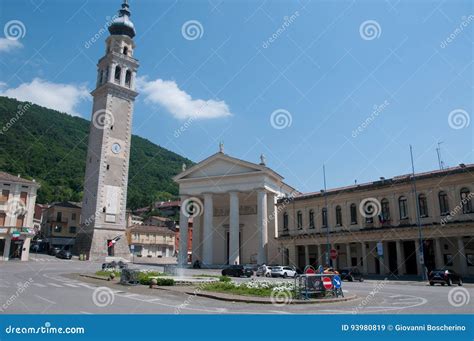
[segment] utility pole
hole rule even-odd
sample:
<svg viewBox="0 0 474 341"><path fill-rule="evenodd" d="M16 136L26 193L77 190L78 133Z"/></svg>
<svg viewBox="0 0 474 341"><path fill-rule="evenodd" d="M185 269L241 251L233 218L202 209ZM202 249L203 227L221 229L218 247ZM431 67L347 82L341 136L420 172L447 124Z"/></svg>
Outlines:
<svg viewBox="0 0 474 341"><path fill-rule="evenodd" d="M323 163L323 168L324 188L325 208L326 231L327 231L326 238L327 243L326 248L326 264L332 267L332 261L330 258L330 244L329 217L328 207L327 196L327 192L326 179L325 166Z"/></svg>
<svg viewBox="0 0 474 341"><path fill-rule="evenodd" d="M421 225L418 197L417 193L416 184L414 164L413 155L413 149L411 144L410 146L410 151L412 170L412 183L413 187L414 199L416 210L416 215L419 237L419 249L415 252L419 252L419 260L421 267L421 276L422 280L426 280L425 276L424 255L424 249Z"/></svg>

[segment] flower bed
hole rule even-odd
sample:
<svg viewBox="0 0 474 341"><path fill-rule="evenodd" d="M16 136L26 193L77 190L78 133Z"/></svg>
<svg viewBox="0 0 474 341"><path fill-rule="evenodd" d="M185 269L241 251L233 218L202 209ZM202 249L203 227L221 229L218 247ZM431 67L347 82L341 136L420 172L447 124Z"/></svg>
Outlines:
<svg viewBox="0 0 474 341"><path fill-rule="evenodd" d="M270 297L272 294L272 292L285 293L289 296L293 297L294 291L294 282L276 282L253 280L246 282L239 283L231 282L219 282L207 284L203 286L204 290L224 293L248 296Z"/></svg>

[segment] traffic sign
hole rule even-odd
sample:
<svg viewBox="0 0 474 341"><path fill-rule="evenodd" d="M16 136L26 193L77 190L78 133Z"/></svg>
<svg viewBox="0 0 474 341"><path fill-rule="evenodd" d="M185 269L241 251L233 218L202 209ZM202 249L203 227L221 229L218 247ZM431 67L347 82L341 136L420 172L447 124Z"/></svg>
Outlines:
<svg viewBox="0 0 474 341"><path fill-rule="evenodd" d="M325 289L331 289L333 286L333 284L330 277L323 277L323 285Z"/></svg>
<svg viewBox="0 0 474 341"><path fill-rule="evenodd" d="M331 249L330 251L330 255L331 259L335 260L337 258L338 254L337 250L335 249Z"/></svg>
<svg viewBox="0 0 474 341"><path fill-rule="evenodd" d="M341 288L342 284L341 278L337 275L336 274L333 278L332 282L335 288L337 289Z"/></svg>

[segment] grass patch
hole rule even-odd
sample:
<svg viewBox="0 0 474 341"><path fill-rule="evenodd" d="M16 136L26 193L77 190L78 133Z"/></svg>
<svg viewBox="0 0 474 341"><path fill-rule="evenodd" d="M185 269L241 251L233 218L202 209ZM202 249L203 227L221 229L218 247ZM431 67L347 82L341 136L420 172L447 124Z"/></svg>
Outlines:
<svg viewBox="0 0 474 341"><path fill-rule="evenodd" d="M100 270L95 273L95 275L106 277L108 278L112 272L115 276L116 277L120 277L121 273L120 271L110 271Z"/></svg>
<svg viewBox="0 0 474 341"><path fill-rule="evenodd" d="M220 282L231 282L231 278L228 276L218 276Z"/></svg>
<svg viewBox="0 0 474 341"><path fill-rule="evenodd" d="M140 272L138 275L138 280L140 284L146 285L150 285L152 276L153 277L157 277L166 276L166 274L159 272L152 271L148 272Z"/></svg>
<svg viewBox="0 0 474 341"><path fill-rule="evenodd" d="M221 276L217 275L201 274L197 275L192 275L192 277L196 277L211 278L218 278Z"/></svg>

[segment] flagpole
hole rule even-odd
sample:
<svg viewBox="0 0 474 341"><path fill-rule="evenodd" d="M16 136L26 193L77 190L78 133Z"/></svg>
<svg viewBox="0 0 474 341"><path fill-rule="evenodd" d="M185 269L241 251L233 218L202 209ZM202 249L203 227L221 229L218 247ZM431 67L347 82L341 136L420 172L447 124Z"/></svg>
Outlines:
<svg viewBox="0 0 474 341"><path fill-rule="evenodd" d="M411 144L410 146L410 151L412 170L412 180L416 211L416 216L418 229L419 239L419 249L415 252L419 252L419 260L421 267L421 276L422 280L425 280L424 257L424 249L420 217L418 197L417 193L416 184L414 164L413 155L413 149Z"/></svg>

